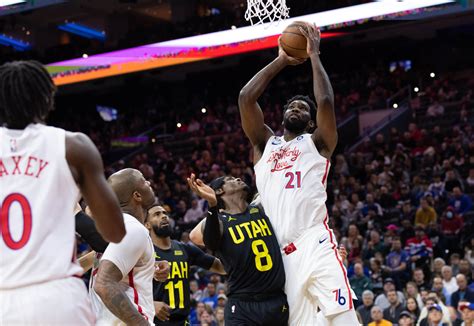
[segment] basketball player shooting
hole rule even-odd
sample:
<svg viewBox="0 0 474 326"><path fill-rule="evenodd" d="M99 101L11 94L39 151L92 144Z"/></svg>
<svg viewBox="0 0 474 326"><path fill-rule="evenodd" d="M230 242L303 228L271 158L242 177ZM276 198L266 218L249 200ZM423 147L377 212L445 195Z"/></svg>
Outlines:
<svg viewBox="0 0 474 326"><path fill-rule="evenodd" d="M254 76L241 91L239 97L239 106L243 128L253 147L256 182L263 206L273 225L278 241L282 247L284 267L287 275L285 289L290 307L290 315L289 324L294 325L358 325L352 301L353 297L347 277L346 270L338 253L335 237L327 224L328 216L325 204L326 200L326 184L331 156L336 146L338 137L334 107L333 89L319 57L320 32L315 25L304 23L298 28L307 40L307 53L311 63L314 82L314 94L317 105L307 96L298 95L290 99L284 107L284 136L276 137L273 132L264 122L263 113L257 101L273 78L287 66L300 64L305 60L288 56L280 45L278 57ZM318 305L322 313L317 315Z"/></svg>

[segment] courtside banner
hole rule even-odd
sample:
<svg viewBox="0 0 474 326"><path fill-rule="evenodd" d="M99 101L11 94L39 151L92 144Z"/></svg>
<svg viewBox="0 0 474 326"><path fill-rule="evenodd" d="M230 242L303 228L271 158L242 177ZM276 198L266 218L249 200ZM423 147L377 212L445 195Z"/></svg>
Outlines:
<svg viewBox="0 0 474 326"><path fill-rule="evenodd" d="M379 20L412 14L423 8L453 3L453 0L408 0L404 1L386 1L374 2L291 18L277 23L272 23L244 27L163 42L95 55L49 64L47 68L53 78L56 85L63 85L146 70L193 62L266 49L276 47L278 38L282 30L288 25L295 21L302 21L313 22L323 29L322 37L325 38L338 36L337 28L363 23L372 20Z"/></svg>

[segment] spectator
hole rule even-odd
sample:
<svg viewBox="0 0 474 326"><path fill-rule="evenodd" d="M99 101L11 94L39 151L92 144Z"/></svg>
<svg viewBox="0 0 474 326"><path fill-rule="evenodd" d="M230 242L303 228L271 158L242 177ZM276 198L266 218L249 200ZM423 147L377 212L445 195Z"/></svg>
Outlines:
<svg viewBox="0 0 474 326"><path fill-rule="evenodd" d="M215 311L215 317L217 324L217 326L224 326L225 324L224 313L225 309L221 307L217 307Z"/></svg>
<svg viewBox="0 0 474 326"><path fill-rule="evenodd" d="M415 268L413 271L412 279L414 283L418 286L418 288L424 287L425 288L430 288L428 280L425 280L425 275L422 268Z"/></svg>
<svg viewBox="0 0 474 326"><path fill-rule="evenodd" d="M415 220L415 224L416 226L420 225L424 227L425 228L431 223L436 223L437 218L437 214L433 207L432 208L426 198L422 198L421 200L420 198L420 208L417 210Z"/></svg>
<svg viewBox="0 0 474 326"><path fill-rule="evenodd" d="M199 289L198 284L199 283L195 280L191 280L189 284L190 284L191 298L192 299L196 301L200 301L201 300L203 295L203 291Z"/></svg>
<svg viewBox="0 0 474 326"><path fill-rule="evenodd" d="M474 168L472 168L469 170L469 174L467 178L465 183L466 185L466 189L465 189L467 193L474 193Z"/></svg>
<svg viewBox="0 0 474 326"><path fill-rule="evenodd" d="M386 247L380 238L380 234L377 230L373 230L368 234L370 234L370 238L365 246L362 254L362 258L365 260L369 260L370 259L374 256L376 252L386 253Z"/></svg>
<svg viewBox="0 0 474 326"><path fill-rule="evenodd" d="M452 206L448 206L442 216L441 221L441 229L443 236L442 242L439 245L443 247L442 250L447 250L447 252L452 252L456 250L459 246L459 234L462 229L464 225L464 219L460 215L456 213L454 208Z"/></svg>
<svg viewBox="0 0 474 326"><path fill-rule="evenodd" d="M474 303L469 303L467 304L462 306L458 309L460 310L462 315L462 319L463 323L462 322L461 326L474 326Z"/></svg>
<svg viewBox="0 0 474 326"><path fill-rule="evenodd" d="M417 302L417 306L422 307L423 307L423 301L420 293L419 292L418 287L415 282L410 281L408 282L407 282L405 290L405 297L408 298L414 298Z"/></svg>
<svg viewBox="0 0 474 326"><path fill-rule="evenodd" d="M436 304L434 304L428 307L428 317L422 320L421 321L419 325L422 326L449 326L449 324L445 322L442 321L444 316L442 310L440 306Z"/></svg>
<svg viewBox="0 0 474 326"><path fill-rule="evenodd" d="M213 308L217 306L217 298L216 287L214 283L208 283L207 288L207 295L204 296L200 301Z"/></svg>
<svg viewBox="0 0 474 326"><path fill-rule="evenodd" d="M183 219L184 223L192 226L198 223L199 221L202 217L204 213L204 212L200 206L198 201L197 199L193 199L191 203L191 206L186 212Z"/></svg>
<svg viewBox="0 0 474 326"><path fill-rule="evenodd" d="M364 325L368 324L372 321L371 314L371 310L374 305L374 294L373 292L369 290L365 290L362 294L362 305L361 305L357 308L357 312L361 315L362 322Z"/></svg>
<svg viewBox="0 0 474 326"><path fill-rule="evenodd" d="M410 268L413 270L417 267L423 267L427 268L432 254L432 242L425 234L424 228L420 225L415 228L415 237L408 239L406 245L405 249L408 253L410 257L411 264Z"/></svg>
<svg viewBox="0 0 474 326"><path fill-rule="evenodd" d="M369 278L368 277L364 275L364 271L363 266L361 263L356 263L354 266L354 274L355 275L350 278L350 283L353 290L358 298L361 298L364 291L366 290L370 290L372 289L372 285Z"/></svg>
<svg viewBox="0 0 474 326"><path fill-rule="evenodd" d="M455 172L452 170L448 170L447 172L446 170L445 186L445 190L448 192L452 192L455 187L463 188L462 187L462 183L456 176Z"/></svg>
<svg viewBox="0 0 474 326"><path fill-rule="evenodd" d="M428 307L432 306L434 304L438 304L441 309L443 316L442 318L443 322L450 323L450 315L448 307L445 305L443 303L435 292L430 292L427 297L426 300L426 306L422 309L420 313L419 322L424 319L429 315L429 312Z"/></svg>
<svg viewBox="0 0 474 326"><path fill-rule="evenodd" d="M452 253L450 257L450 265L452 268L452 275L456 276L459 272L459 268L460 256L458 253Z"/></svg>
<svg viewBox="0 0 474 326"><path fill-rule="evenodd" d="M434 259L433 264L433 274L438 275L440 276L442 272L442 269L446 264L443 258L438 257Z"/></svg>
<svg viewBox="0 0 474 326"><path fill-rule="evenodd" d="M200 325L203 326L217 326L217 324L215 320L213 311L211 307L206 305L205 309L204 310L201 314L200 321Z"/></svg>
<svg viewBox="0 0 474 326"><path fill-rule="evenodd" d="M384 281L384 287L383 285L384 293L379 294L376 298L375 303L376 307L377 306L384 310L390 307L390 302L388 301L387 292L396 290L394 280L391 278L386 278ZM402 292L398 291L397 292L398 301L403 305L405 304L405 298Z"/></svg>
<svg viewBox="0 0 474 326"><path fill-rule="evenodd" d="M463 193L460 187L454 187L453 190L453 195L450 200L449 203L450 206L454 207L454 211L462 217L462 216L472 209L472 202L471 198L467 195Z"/></svg>
<svg viewBox="0 0 474 326"><path fill-rule="evenodd" d="M445 299L446 305L450 305L450 296L444 288L443 285L443 281L441 277L439 276L435 276L433 279L432 291L436 292L438 295L438 297L444 297Z"/></svg>
<svg viewBox="0 0 474 326"><path fill-rule="evenodd" d="M448 265L444 266L443 266L442 270L443 286L445 292L450 298L451 300L451 295L456 291L458 290L458 287L456 279L453 275L452 271L452 267Z"/></svg>
<svg viewBox="0 0 474 326"><path fill-rule="evenodd" d="M195 309L191 309L190 316L189 320L191 325L199 325L200 323L200 319L203 311L205 310L206 306L203 302L198 302Z"/></svg>
<svg viewBox="0 0 474 326"><path fill-rule="evenodd" d="M227 302L227 296L224 294L219 294L217 298L218 298L217 304L217 308L218 307L224 308Z"/></svg>
<svg viewBox="0 0 474 326"><path fill-rule="evenodd" d="M392 326L393 324L391 322L384 319L383 318L383 313L381 309L381 308L375 305L376 306L373 306L371 310L371 314L372 322L367 325L370 326Z"/></svg>
<svg viewBox="0 0 474 326"><path fill-rule="evenodd" d="M436 201L437 201L445 196L445 182L441 180L441 175L439 174L435 174L433 182L429 185L428 190Z"/></svg>
<svg viewBox="0 0 474 326"><path fill-rule="evenodd" d="M390 306L383 311L384 320L385 319L393 323L397 323L401 313L405 308L400 302L397 296L397 292L394 290L392 290L387 292L387 298L390 305Z"/></svg>
<svg viewBox="0 0 474 326"><path fill-rule="evenodd" d="M460 315L459 315L457 310L454 308L450 306L448 306L449 316L450 316L449 321L450 321L452 326L461 326L462 322L462 319L460 319Z"/></svg>
<svg viewBox="0 0 474 326"><path fill-rule="evenodd" d="M361 208L361 212L364 216L368 215L369 211L370 210L376 211L375 212L378 217L379 216L383 216L383 212L382 208L379 204L374 201L374 199L373 195L369 193L369 194L366 195L366 201L362 209Z"/></svg>
<svg viewBox="0 0 474 326"><path fill-rule="evenodd" d="M402 249L401 242L399 237L394 237L392 240L392 248L390 252L386 258L386 266L383 266L383 271L388 275L395 280L396 284L399 287L405 283L406 275L407 265L409 261L409 257L407 253ZM392 322L396 322L395 320L391 320Z"/></svg>
<svg viewBox="0 0 474 326"><path fill-rule="evenodd" d="M460 273L456 277L457 284L458 286L458 290L452 293L451 298L451 306L456 307L458 307L459 302L462 301L474 302L474 291L468 288L467 280L465 275Z"/></svg>
<svg viewBox="0 0 474 326"><path fill-rule="evenodd" d="M398 326L415 326L416 320L416 318L410 312L405 310L401 312L398 321Z"/></svg>
<svg viewBox="0 0 474 326"><path fill-rule="evenodd" d="M380 260L375 258L371 258L370 261L370 276L373 292L378 295L383 292L383 283L382 268L382 264Z"/></svg>
<svg viewBox="0 0 474 326"><path fill-rule="evenodd" d="M408 297L406 306L406 310L413 315L415 323L416 321L417 323L420 313L420 307L416 299L412 297Z"/></svg>
<svg viewBox="0 0 474 326"><path fill-rule="evenodd" d="M436 100L433 101L433 102L428 108L426 112L426 115L429 117L439 117L444 115L444 107Z"/></svg>

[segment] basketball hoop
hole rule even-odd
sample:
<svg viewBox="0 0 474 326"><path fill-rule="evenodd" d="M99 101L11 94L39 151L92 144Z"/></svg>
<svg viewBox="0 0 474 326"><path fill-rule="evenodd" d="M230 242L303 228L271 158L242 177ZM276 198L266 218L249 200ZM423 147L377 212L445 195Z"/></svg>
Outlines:
<svg viewBox="0 0 474 326"><path fill-rule="evenodd" d="M252 25L261 24L268 22L280 21L284 19L289 18L289 9L286 5L286 0L247 0L248 6L245 15L245 19L251 22Z"/></svg>

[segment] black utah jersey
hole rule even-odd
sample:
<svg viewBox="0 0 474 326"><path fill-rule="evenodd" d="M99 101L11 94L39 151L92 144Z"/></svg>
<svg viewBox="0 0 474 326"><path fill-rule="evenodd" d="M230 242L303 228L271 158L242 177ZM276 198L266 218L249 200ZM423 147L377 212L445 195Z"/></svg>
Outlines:
<svg viewBox="0 0 474 326"><path fill-rule="evenodd" d="M269 219L258 206L250 205L244 213L236 214L219 213L219 218L222 222L223 226L223 232L221 244L219 249L216 253L221 260L228 274L229 296L236 294L254 295L264 293L275 293L282 292L285 282L285 275L280 248Z"/></svg>
<svg viewBox="0 0 474 326"><path fill-rule="evenodd" d="M153 293L154 301L160 301L164 302L170 306L170 321L186 320L190 312L190 297L189 274L190 266L196 265L205 269L209 270L215 261L215 257L208 255L195 246L172 240L170 249L163 250L154 245L155 253L155 261L166 260L170 263L170 273L167 281L161 282L153 281ZM155 317L154 323L159 325L160 321Z"/></svg>

